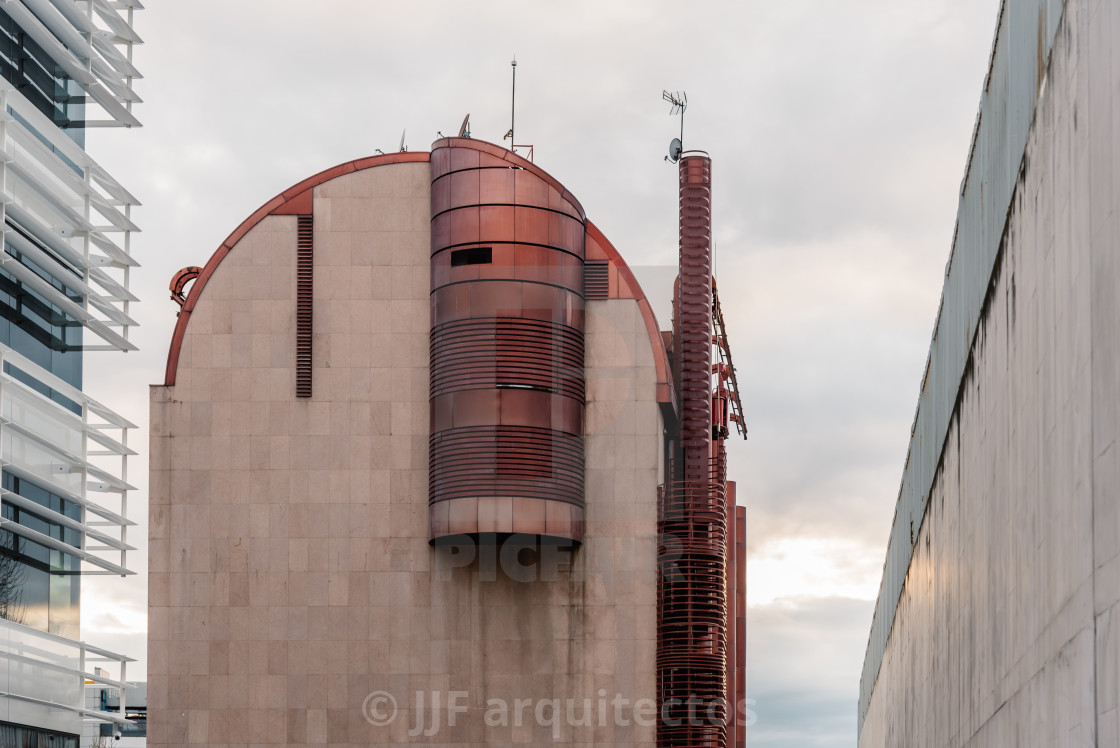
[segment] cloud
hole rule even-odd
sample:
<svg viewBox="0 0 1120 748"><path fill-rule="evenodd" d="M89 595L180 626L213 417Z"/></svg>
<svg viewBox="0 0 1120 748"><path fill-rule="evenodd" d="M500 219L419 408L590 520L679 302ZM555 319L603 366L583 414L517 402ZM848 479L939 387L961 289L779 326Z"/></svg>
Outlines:
<svg viewBox="0 0 1120 748"><path fill-rule="evenodd" d="M139 605L135 600L117 600L113 609L88 609L83 612L83 625L104 634L109 633L127 635L146 634L147 606Z"/></svg>
<svg viewBox="0 0 1120 748"><path fill-rule="evenodd" d="M750 609L748 623L747 690L756 720L748 729L748 744L753 748L784 748L796 746L849 747L855 743L858 684L872 602L841 597L814 596L787 599Z"/></svg>
<svg viewBox="0 0 1120 748"><path fill-rule="evenodd" d="M876 599L882 567L877 547L863 544L849 537L834 535L826 537L776 537L761 541L750 556L747 567L747 601L750 608L762 608L776 604L797 607L805 598L842 597L871 602Z"/></svg>

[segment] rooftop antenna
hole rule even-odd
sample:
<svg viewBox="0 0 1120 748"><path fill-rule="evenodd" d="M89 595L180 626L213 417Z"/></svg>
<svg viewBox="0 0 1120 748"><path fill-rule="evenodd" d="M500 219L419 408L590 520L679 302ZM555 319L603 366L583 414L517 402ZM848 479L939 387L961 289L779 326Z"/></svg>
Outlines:
<svg viewBox="0 0 1120 748"><path fill-rule="evenodd" d="M407 148L405 144L405 140L406 130L402 130L402 135L400 144L399 148L399 152L406 152Z"/></svg>
<svg viewBox="0 0 1120 748"><path fill-rule="evenodd" d="M515 152L515 107L516 85L516 55L511 62L512 78L511 109L511 127L507 134L510 140L510 147L511 151Z"/></svg>
<svg viewBox="0 0 1120 748"><path fill-rule="evenodd" d="M467 113L463 120L458 136L461 137L470 138L470 113Z"/></svg>
<svg viewBox="0 0 1120 748"><path fill-rule="evenodd" d="M680 138L676 138L671 142L668 156L664 159L673 163L678 161L683 150L683 128L684 114L687 107L687 96L684 91L672 92L663 89L663 100L672 104L670 115L680 114Z"/></svg>

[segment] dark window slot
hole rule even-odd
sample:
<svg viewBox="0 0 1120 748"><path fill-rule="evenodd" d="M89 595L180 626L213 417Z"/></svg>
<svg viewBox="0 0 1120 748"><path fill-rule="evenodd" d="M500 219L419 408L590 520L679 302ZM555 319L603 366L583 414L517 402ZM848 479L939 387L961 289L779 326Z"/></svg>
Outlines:
<svg viewBox="0 0 1120 748"><path fill-rule="evenodd" d="M451 252L451 266L455 267L469 265L492 264L492 247L475 247L465 249L455 250Z"/></svg>

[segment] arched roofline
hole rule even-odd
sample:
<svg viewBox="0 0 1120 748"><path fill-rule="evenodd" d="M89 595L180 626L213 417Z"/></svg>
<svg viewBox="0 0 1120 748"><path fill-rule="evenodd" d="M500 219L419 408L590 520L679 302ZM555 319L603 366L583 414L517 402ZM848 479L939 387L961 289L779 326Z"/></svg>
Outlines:
<svg viewBox="0 0 1120 748"><path fill-rule="evenodd" d="M312 192L314 187L346 174L370 168L401 163L429 162L430 152L404 152L361 158L329 168L299 182L265 203L240 224L223 242L212 255L191 287L177 319L168 353L164 385L175 385L179 357L190 316L208 281L225 257L243 236L268 215L310 215L312 211ZM584 221L589 236L599 244L629 288L626 296L637 302L648 333L657 375L657 401L671 406L675 403L672 374L658 323L648 299L623 257L597 226L587 219L581 204L561 183L538 166L506 149L484 141L466 138L444 138L433 143L432 150L444 147L469 148L530 171L555 189L577 209Z"/></svg>
<svg viewBox="0 0 1120 748"><path fill-rule="evenodd" d="M180 312L174 329L167 360L164 385L170 386L175 384L179 357L190 316L208 281L225 257L243 236L268 215L310 215L312 211L312 192L314 187L346 174L370 168L401 163L428 162L431 154L425 152L403 152L361 158L331 167L299 182L265 203L240 224L223 242L212 255L192 285Z"/></svg>

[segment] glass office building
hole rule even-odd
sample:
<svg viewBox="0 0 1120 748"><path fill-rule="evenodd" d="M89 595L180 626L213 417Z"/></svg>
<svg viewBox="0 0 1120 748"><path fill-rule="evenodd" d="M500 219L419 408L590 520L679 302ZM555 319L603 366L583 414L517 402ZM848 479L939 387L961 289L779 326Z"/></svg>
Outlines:
<svg viewBox="0 0 1120 748"><path fill-rule="evenodd" d="M120 688L128 659L82 642L80 620L81 578L89 574L128 575L127 458L127 431L133 425L92 398L83 390L83 359L88 351L131 351L129 272L135 263L130 254L132 195L85 153L87 128L139 126L131 110L138 101L131 86L139 74L132 62L133 46L141 41L132 29L133 13L143 6L135 0L11 0L0 4L0 201L4 246L0 261L0 692L0 745L77 747L84 721L120 722L124 709L111 713L87 706L84 695L87 682Z"/></svg>

